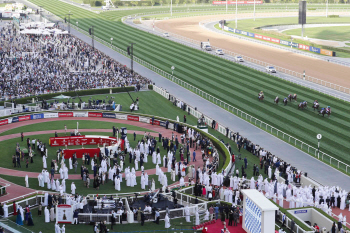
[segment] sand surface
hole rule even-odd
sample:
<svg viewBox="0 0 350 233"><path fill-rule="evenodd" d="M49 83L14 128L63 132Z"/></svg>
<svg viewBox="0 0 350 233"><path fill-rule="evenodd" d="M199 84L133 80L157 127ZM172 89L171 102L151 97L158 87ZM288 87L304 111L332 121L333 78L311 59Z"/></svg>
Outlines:
<svg viewBox="0 0 350 233"><path fill-rule="evenodd" d="M263 45L237 38L206 30L204 27L199 26L199 22L234 18L232 15L225 15L217 16L204 16L190 17L166 20L156 22L155 25L157 28L189 38L200 41L206 41L209 39L212 45L253 58L294 71L301 73L305 70L307 75L346 87L350 88L350 68L314 58L297 54L287 51ZM273 16L273 13L261 13L256 15L257 17L268 16ZM253 14L243 14L239 17L251 17ZM289 13L284 15L296 15L296 13ZM278 23L277 18L275 23Z"/></svg>

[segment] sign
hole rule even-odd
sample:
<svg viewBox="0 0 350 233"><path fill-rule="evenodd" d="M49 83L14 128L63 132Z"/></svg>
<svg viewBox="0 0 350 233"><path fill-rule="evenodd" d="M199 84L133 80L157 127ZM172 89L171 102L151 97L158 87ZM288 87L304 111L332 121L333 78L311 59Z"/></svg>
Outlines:
<svg viewBox="0 0 350 233"><path fill-rule="evenodd" d="M31 115L31 119L33 120L37 119L41 119L44 118L44 114L42 113L38 114L35 114Z"/></svg>
<svg viewBox="0 0 350 233"><path fill-rule="evenodd" d="M238 6L239 5L246 4L254 4L254 1L237 1ZM215 5L226 5L226 1L213 1L212 4ZM236 1L227 1L227 4L236 5ZM255 1L255 4L263 4L263 1Z"/></svg>
<svg viewBox="0 0 350 233"><path fill-rule="evenodd" d="M116 114L115 118L117 119L126 120L127 120L127 115L120 114Z"/></svg>
<svg viewBox="0 0 350 233"><path fill-rule="evenodd" d="M87 153L88 154L92 157L96 154L99 155L100 151L100 148L84 148L79 149L65 149L63 150L64 158L67 159L72 158L74 153L76 153L77 158L82 158L82 155Z"/></svg>
<svg viewBox="0 0 350 233"><path fill-rule="evenodd" d="M59 112L58 115L58 117L73 117L73 112Z"/></svg>
<svg viewBox="0 0 350 233"><path fill-rule="evenodd" d="M317 138L319 141L322 137L322 135L321 134L317 134Z"/></svg>
<svg viewBox="0 0 350 233"><path fill-rule="evenodd" d="M116 114L114 113L103 113L102 117L105 118L116 118Z"/></svg>
<svg viewBox="0 0 350 233"><path fill-rule="evenodd" d="M298 214L307 213L307 210L298 210L293 212L295 213L293 214Z"/></svg>
<svg viewBox="0 0 350 233"><path fill-rule="evenodd" d="M56 210L56 223L73 223L73 209L71 205L57 205Z"/></svg>
<svg viewBox="0 0 350 233"><path fill-rule="evenodd" d="M58 113L44 113L44 118L57 118L58 117Z"/></svg>
<svg viewBox="0 0 350 233"><path fill-rule="evenodd" d="M0 120L0 125L4 125L8 124L8 119L4 119L6 120Z"/></svg>
<svg viewBox="0 0 350 233"><path fill-rule="evenodd" d="M141 117L139 117L139 121L142 122L147 123L151 122L151 120L147 118Z"/></svg>
<svg viewBox="0 0 350 233"><path fill-rule="evenodd" d="M317 53L320 53L320 48L315 47L311 46L309 47L309 51Z"/></svg>
<svg viewBox="0 0 350 233"><path fill-rule="evenodd" d="M101 117L104 115L102 113L94 112L88 112L88 117Z"/></svg>
<svg viewBox="0 0 350 233"><path fill-rule="evenodd" d="M17 117L13 117L11 123L14 123L19 122L19 118Z"/></svg>
<svg viewBox="0 0 350 233"><path fill-rule="evenodd" d="M166 127L166 122L162 121L161 120L159 125L163 127Z"/></svg>
<svg viewBox="0 0 350 233"><path fill-rule="evenodd" d="M324 49L321 49L320 52L321 54L329 56L335 56L333 51L328 50Z"/></svg>
<svg viewBox="0 0 350 233"><path fill-rule="evenodd" d="M154 120L153 126L154 125L160 125L160 121L158 120ZM151 119L149 123L152 124L152 120Z"/></svg>
<svg viewBox="0 0 350 233"><path fill-rule="evenodd" d="M73 112L73 116L76 117L88 117L88 113L86 112Z"/></svg>
<svg viewBox="0 0 350 233"><path fill-rule="evenodd" d="M128 115L127 118L127 120L132 121L139 121L139 116L134 116Z"/></svg>
<svg viewBox="0 0 350 233"><path fill-rule="evenodd" d="M96 136L68 136L64 137L50 137L50 146L64 146L89 145L96 145L98 144L103 145L104 143L108 146L110 146L114 143L116 142L116 138L112 137L100 136L102 137Z"/></svg>
<svg viewBox="0 0 350 233"><path fill-rule="evenodd" d="M21 121L31 120L31 115L28 115L24 116L20 116L18 117L20 122Z"/></svg>
<svg viewBox="0 0 350 233"><path fill-rule="evenodd" d="M309 49L310 49L308 45L299 44L298 48L304 50L309 51Z"/></svg>

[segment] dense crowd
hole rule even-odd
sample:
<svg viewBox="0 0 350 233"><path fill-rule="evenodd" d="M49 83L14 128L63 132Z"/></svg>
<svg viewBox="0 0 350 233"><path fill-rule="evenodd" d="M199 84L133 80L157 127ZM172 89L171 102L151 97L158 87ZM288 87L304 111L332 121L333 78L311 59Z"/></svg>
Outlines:
<svg viewBox="0 0 350 233"><path fill-rule="evenodd" d="M50 92L69 91L80 89L88 89L127 86L134 86L139 88L152 82L150 80L136 73L132 75L130 69L89 45L73 35L57 35L53 36L47 35L37 36L21 34L9 24L0 28L1 39L0 44L0 96L10 98L41 94Z"/></svg>

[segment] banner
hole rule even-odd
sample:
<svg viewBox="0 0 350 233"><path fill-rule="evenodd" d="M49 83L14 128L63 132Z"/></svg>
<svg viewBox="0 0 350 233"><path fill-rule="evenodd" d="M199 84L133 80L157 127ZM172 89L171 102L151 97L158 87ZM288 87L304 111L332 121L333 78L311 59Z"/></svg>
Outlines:
<svg viewBox="0 0 350 233"><path fill-rule="evenodd" d="M162 121L161 120L159 125L163 127L166 127L166 122Z"/></svg>
<svg viewBox="0 0 350 233"><path fill-rule="evenodd" d="M127 120L132 121L139 121L139 117L138 116L134 116L128 115L127 118Z"/></svg>
<svg viewBox="0 0 350 233"><path fill-rule="evenodd" d="M4 125L8 124L8 119L3 119L5 120L0 120L0 125Z"/></svg>
<svg viewBox="0 0 350 233"><path fill-rule="evenodd" d="M64 158L67 159L72 158L74 153L76 153L77 158L82 158L82 155L88 153L92 158L96 153L98 157L100 152L100 148L84 148L80 149L65 149L62 151L64 155Z"/></svg>
<svg viewBox="0 0 350 233"><path fill-rule="evenodd" d="M76 117L88 117L88 113L86 112L73 112L73 116Z"/></svg>
<svg viewBox="0 0 350 233"><path fill-rule="evenodd" d="M153 126L154 125L160 125L160 121L158 120L154 120ZM151 119L149 123L152 124L152 120Z"/></svg>
<svg viewBox="0 0 350 233"><path fill-rule="evenodd" d="M14 123L19 122L19 118L17 117L13 117L11 121L11 122L8 123Z"/></svg>
<svg viewBox="0 0 350 233"><path fill-rule="evenodd" d="M57 118L58 117L58 113L44 113L44 118Z"/></svg>
<svg viewBox="0 0 350 233"><path fill-rule="evenodd" d="M24 116L20 116L18 117L20 122L21 121L31 120L31 115L28 115Z"/></svg>
<svg viewBox="0 0 350 233"><path fill-rule="evenodd" d="M31 119L33 120L37 119L41 119L44 118L44 114L42 113L38 114L35 114L31 115Z"/></svg>
<svg viewBox="0 0 350 233"><path fill-rule="evenodd" d="M56 210L56 223L73 223L73 209L71 205L67 205L61 204L62 205L57 205Z"/></svg>
<svg viewBox="0 0 350 233"><path fill-rule="evenodd" d="M309 51L309 46L307 45L299 44L298 48L300 49Z"/></svg>
<svg viewBox="0 0 350 233"><path fill-rule="evenodd" d="M309 51L317 53L320 53L320 48L315 47L311 46L309 47Z"/></svg>
<svg viewBox="0 0 350 233"><path fill-rule="evenodd" d="M105 118L116 118L116 114L114 113L103 113L102 117Z"/></svg>
<svg viewBox="0 0 350 233"><path fill-rule="evenodd" d="M236 1L238 2L234 1L227 1L227 5L228 4L236 5L237 2L238 5L247 4L254 4L254 1ZM226 5L226 1L212 1L212 4L215 5ZM255 1L255 4L263 4L263 1Z"/></svg>
<svg viewBox="0 0 350 233"><path fill-rule="evenodd" d="M104 115L102 113L96 112L88 112L88 117L101 117Z"/></svg>
<svg viewBox="0 0 350 233"><path fill-rule="evenodd" d="M121 114L116 114L115 118L118 119L123 120L127 120L127 115Z"/></svg>
<svg viewBox="0 0 350 233"><path fill-rule="evenodd" d="M58 115L58 117L73 117L73 112L59 112Z"/></svg>
<svg viewBox="0 0 350 233"><path fill-rule="evenodd" d="M64 146L89 145L96 145L98 144L102 146L104 143L108 146L113 145L111 144L115 143L116 139L112 137L102 136L101 137L97 136L91 136L87 135L89 136L76 136L56 137L50 137L50 146Z"/></svg>
<svg viewBox="0 0 350 233"><path fill-rule="evenodd" d="M142 117L139 117L139 121L142 122L147 123L151 122L151 119Z"/></svg>
<svg viewBox="0 0 350 233"><path fill-rule="evenodd" d="M321 49L320 52L321 54L329 56L335 56L335 53L332 51L324 49Z"/></svg>

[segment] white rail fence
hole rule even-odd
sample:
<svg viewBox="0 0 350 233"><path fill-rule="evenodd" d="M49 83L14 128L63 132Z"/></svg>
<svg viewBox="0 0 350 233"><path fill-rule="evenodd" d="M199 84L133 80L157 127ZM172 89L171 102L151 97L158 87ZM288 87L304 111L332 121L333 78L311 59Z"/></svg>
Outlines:
<svg viewBox="0 0 350 233"><path fill-rule="evenodd" d="M317 158L328 164L341 170L347 173L349 169L349 165L321 151L318 152L318 149L288 134L258 119L223 101L200 89L162 70L139 58L134 56L134 61L157 73L162 76L183 87L195 93L205 99L242 118L258 127L287 142ZM95 40L108 47L129 58L127 52L99 38L95 37ZM88 32L76 27L75 25L71 25L71 27L88 36L89 36Z"/></svg>

